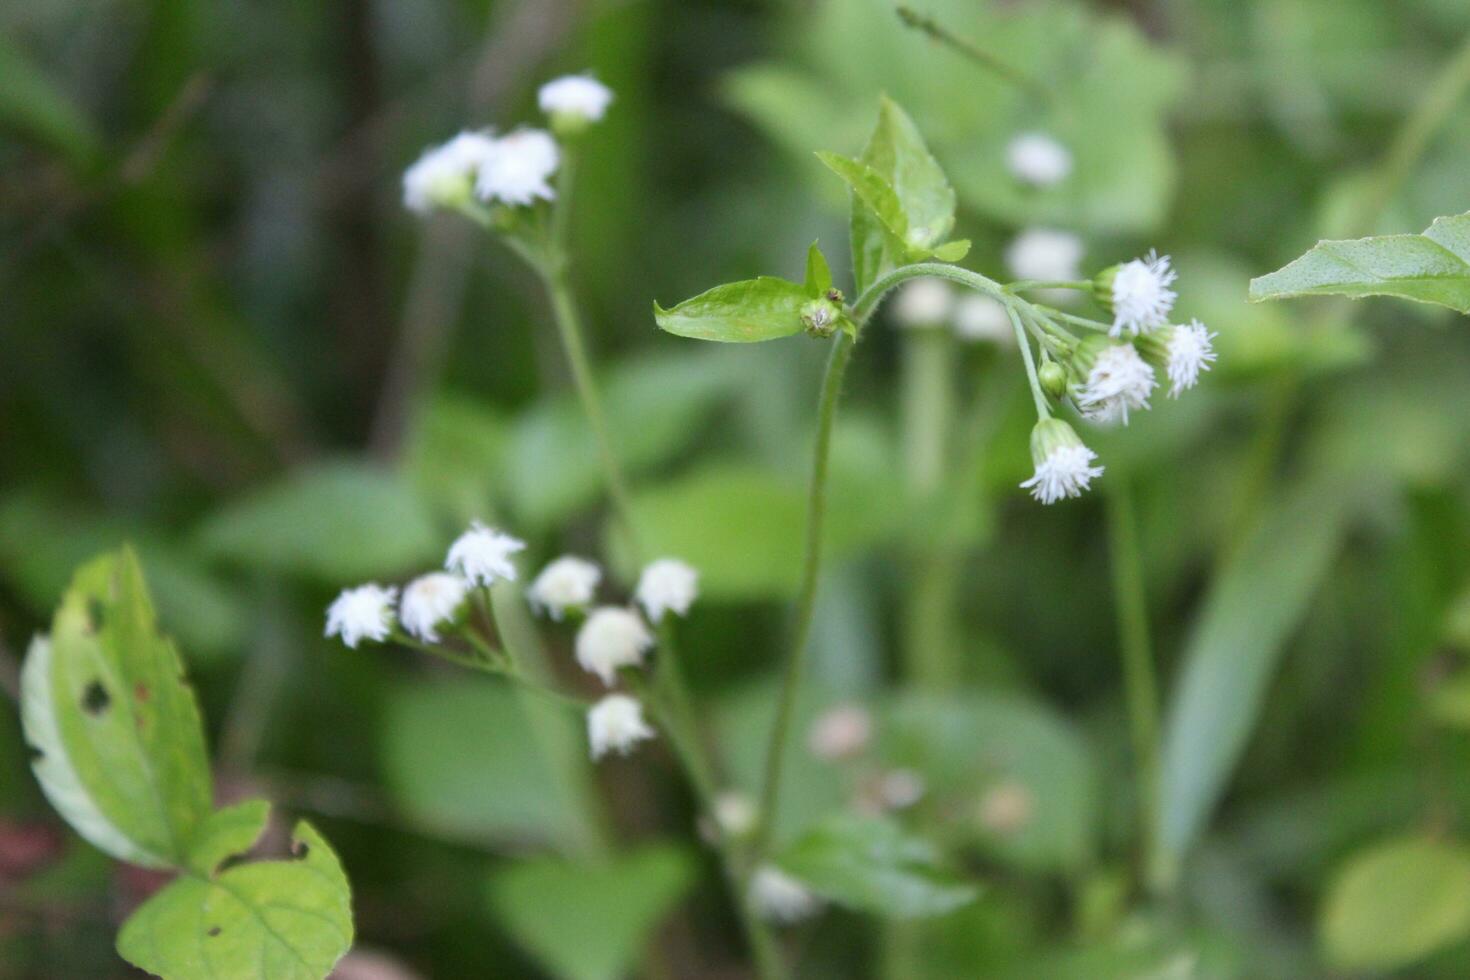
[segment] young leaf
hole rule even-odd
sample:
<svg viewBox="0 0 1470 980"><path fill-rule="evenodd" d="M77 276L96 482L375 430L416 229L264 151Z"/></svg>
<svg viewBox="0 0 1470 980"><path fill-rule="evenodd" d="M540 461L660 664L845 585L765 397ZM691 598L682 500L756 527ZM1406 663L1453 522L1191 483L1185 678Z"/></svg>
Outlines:
<svg viewBox="0 0 1470 980"><path fill-rule="evenodd" d="M806 289L801 285L777 278L764 276L753 280L746 280L717 286L666 310L655 303L654 311L657 325L667 332L691 338L724 342L757 342L789 336L802 330L801 309L809 300Z"/></svg>
<svg viewBox="0 0 1470 980"><path fill-rule="evenodd" d="M833 283L830 268L816 241L809 247L804 285L808 296L812 298L824 297L832 287Z"/></svg>
<svg viewBox="0 0 1470 980"><path fill-rule="evenodd" d="M123 926L116 943L119 954L135 966L170 980L208 980L249 976L271 977L275 980L323 980L353 942L349 886L336 855L311 825L303 821L295 825L292 859L253 862L233 866L210 878L182 875L139 907ZM215 854L216 846L228 838L239 844L245 813L235 813L212 836L207 849Z"/></svg>
<svg viewBox="0 0 1470 980"><path fill-rule="evenodd" d="M201 824L190 844L188 859L190 868L203 877L212 876L222 862L228 858L243 854L252 847L264 831L269 814L270 804L263 800L251 800L216 811Z"/></svg>
<svg viewBox="0 0 1470 980"><path fill-rule="evenodd" d="M956 196L942 169L933 157L913 121L896 102L885 96L881 99L878 124L864 153L863 161L884 177L894 190L906 219L905 243L912 248L930 250L943 240L955 224Z"/></svg>
<svg viewBox="0 0 1470 980"><path fill-rule="evenodd" d="M854 199L853 208L863 207L878 221L889 236L888 240L893 251L902 254L909 234L908 217L895 189L883 175L864 162L825 151L820 151L816 154L820 161L847 183Z"/></svg>
<svg viewBox="0 0 1470 980"><path fill-rule="evenodd" d="M1403 968L1446 946L1470 937L1470 850L1457 843L1411 838L1388 841L1352 856L1329 887L1319 926L1323 949L1330 964L1345 971L1388 971Z"/></svg>
<svg viewBox="0 0 1470 980"><path fill-rule="evenodd" d="M1470 313L1470 213L1437 219L1422 235L1389 235L1346 241L1323 241L1282 269L1251 281L1249 296L1252 302L1307 295L1335 294L1358 298L1375 295L1389 296L1448 307L1462 313Z"/></svg>
<svg viewBox="0 0 1470 980"><path fill-rule="evenodd" d="M777 863L819 895L844 906L892 918L917 918L945 914L975 899L977 888L956 880L938 868L936 850L926 842L906 835L893 821L842 814L828 819L802 836L781 854Z"/></svg>
<svg viewBox="0 0 1470 980"><path fill-rule="evenodd" d="M50 638L38 638L30 648L23 671L21 715L26 739L37 754L32 767L52 806L88 841L116 858L151 868L182 867L195 830L211 811L211 783L199 713L173 645L157 633L154 614L138 562L128 549L85 564L77 573L55 616Z"/></svg>
<svg viewBox="0 0 1470 980"><path fill-rule="evenodd" d="M628 975L650 933L694 882L695 866L689 853L669 846L651 846L626 853L600 864L575 863L561 857L542 857L519 862L493 876L489 890L490 905L509 932L555 976L567 980L615 980Z"/></svg>

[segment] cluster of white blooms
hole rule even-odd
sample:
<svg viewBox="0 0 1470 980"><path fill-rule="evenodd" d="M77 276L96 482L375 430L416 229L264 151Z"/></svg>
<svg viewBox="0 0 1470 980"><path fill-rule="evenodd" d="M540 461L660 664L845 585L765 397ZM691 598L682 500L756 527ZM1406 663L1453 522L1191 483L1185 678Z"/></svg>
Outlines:
<svg viewBox="0 0 1470 980"><path fill-rule="evenodd" d="M525 547L525 542L476 522L450 546L445 565L447 570L457 573L472 585L487 587L500 579L515 580L518 573L510 558Z"/></svg>
<svg viewBox="0 0 1470 980"><path fill-rule="evenodd" d="M396 588L383 588L373 582L342 591L327 610L326 636L339 635L345 645L355 649L363 639L379 642L387 638L393 628Z"/></svg>
<svg viewBox="0 0 1470 980"><path fill-rule="evenodd" d="M585 607L591 602L602 576L601 568L589 560L570 555L558 558L547 565L533 581L527 590L526 597L534 609L559 621L567 610Z"/></svg>
<svg viewBox="0 0 1470 980"><path fill-rule="evenodd" d="M561 163L561 150L552 134L543 129L520 128L500 136L490 131L464 132L426 151L403 175L404 206L422 215L437 208L452 209L469 205L472 195L487 204L523 207L556 198L550 182ZM602 118L613 98L612 92L590 76L561 77L541 87L538 103L561 135L568 135Z"/></svg>
<svg viewBox="0 0 1470 980"><path fill-rule="evenodd" d="M672 558L661 558L650 563L643 569L636 588L635 597L645 610L650 621L656 624L661 621L665 613L671 611L681 617L685 616L698 594L698 573L692 566L680 560Z"/></svg>
<svg viewBox="0 0 1470 980"><path fill-rule="evenodd" d="M406 632L428 643L437 643L440 639L436 629L442 624L452 620L468 594L469 584L460 576L446 572L437 572L424 575L410 582L404 590L399 612L400 620Z"/></svg>
<svg viewBox="0 0 1470 980"><path fill-rule="evenodd" d="M1006 161L1011 173L1021 182L1039 187L1047 187L1057 184L1071 174L1073 166L1072 154L1064 145L1049 135L1041 132L1029 132L1016 135L1006 147Z"/></svg>
<svg viewBox="0 0 1470 980"><path fill-rule="evenodd" d="M1149 409L1149 399L1156 384L1154 369L1139 353L1133 345L1125 343L1107 343L1094 350L1083 349L1073 361L1086 369L1085 377L1074 388L1074 399L1085 417L1092 421L1104 423L1122 422L1127 425L1130 410Z"/></svg>
<svg viewBox="0 0 1470 980"><path fill-rule="evenodd" d="M1019 280L1070 281L1080 279L1080 264L1086 249L1082 241L1075 233L1062 230L1040 227L1025 229L1012 240L1005 252L1005 260L1010 272Z"/></svg>
<svg viewBox="0 0 1470 980"><path fill-rule="evenodd" d="M587 725L592 758L596 761L609 752L627 755L638 742L654 738L656 732L644 721L641 703L629 695L614 693L605 696L588 710Z"/></svg>
<svg viewBox="0 0 1470 980"><path fill-rule="evenodd" d="M762 918L781 924L793 924L815 915L821 908L821 902L802 882L771 864L764 864L755 870L749 881L748 896L752 908Z"/></svg>
<svg viewBox="0 0 1470 980"><path fill-rule="evenodd" d="M575 643L576 660L583 669L598 676L607 687L614 686L619 668L641 665L644 655L654 646L654 638L641 617L636 611L617 606L604 606L595 609L589 614L578 632Z"/></svg>
<svg viewBox="0 0 1470 980"><path fill-rule="evenodd" d="M1106 291L1105 300L1113 311L1114 319L1111 335L1118 338L1126 332L1135 336L1166 324L1178 294L1170 288L1177 278L1168 256L1160 257L1152 250L1147 256L1124 263L1103 274L1099 281Z"/></svg>

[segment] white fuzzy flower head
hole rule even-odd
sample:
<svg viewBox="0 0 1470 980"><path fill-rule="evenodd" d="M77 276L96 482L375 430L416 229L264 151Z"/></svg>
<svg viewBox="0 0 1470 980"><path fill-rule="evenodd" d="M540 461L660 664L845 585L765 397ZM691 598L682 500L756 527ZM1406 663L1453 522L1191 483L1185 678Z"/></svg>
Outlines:
<svg viewBox="0 0 1470 980"><path fill-rule="evenodd" d="M403 195L405 207L417 213L425 214L439 207L450 207L469 201L478 170L491 151L493 140L487 133L463 132L444 143L427 149L415 163L406 170L403 177Z"/></svg>
<svg viewBox="0 0 1470 980"><path fill-rule="evenodd" d="M589 75L571 75L558 78L541 86L538 93L538 103L541 110L553 118L554 124L564 121L574 125L600 121L613 99L613 92L607 87Z"/></svg>
<svg viewBox="0 0 1470 980"><path fill-rule="evenodd" d="M1011 173L1020 181L1034 186L1043 187L1055 185L1070 175L1073 167L1073 157L1068 148L1045 132L1027 132L1014 137L1006 147L1006 160Z"/></svg>
<svg viewBox="0 0 1470 980"><path fill-rule="evenodd" d="M453 543L448 552L445 567L448 571L455 572L472 585L488 586L499 580L515 580L518 574L510 557L525 548L524 542L486 526L477 521Z"/></svg>
<svg viewBox="0 0 1470 980"><path fill-rule="evenodd" d="M1085 383L1073 389L1073 396L1079 408L1090 421L1108 424L1119 422L1128 424L1130 411L1149 408L1149 398L1157 385L1154 369L1140 355L1131 343L1110 344L1099 334L1088 338L1074 361L1087 372Z"/></svg>
<svg viewBox="0 0 1470 980"><path fill-rule="evenodd" d="M650 563L642 570L636 589L636 599L643 607L650 621L656 624L660 622L666 612L671 611L681 617L685 616L698 594L698 573L696 569L681 560L670 558L661 558Z"/></svg>
<svg viewBox="0 0 1470 980"><path fill-rule="evenodd" d="M608 694L590 708L587 715L588 734L592 759L597 760L609 752L627 755L637 743L655 737L655 732L644 720L640 702L625 694Z"/></svg>
<svg viewBox="0 0 1470 980"><path fill-rule="evenodd" d="M825 711L814 720L808 733L808 746L813 755L825 761L837 761L854 757L865 749L871 738L873 727L871 715L865 708L856 704L840 704Z"/></svg>
<svg viewBox="0 0 1470 980"><path fill-rule="evenodd" d="M939 326L948 321L954 308L954 294L949 284L944 280L933 277L923 277L908 281L898 291L891 310L895 322L901 327L918 328Z"/></svg>
<svg viewBox="0 0 1470 980"><path fill-rule="evenodd" d="M1084 245L1078 236L1070 232L1044 228L1031 228L1023 231L1010 243L1005 252L1006 265L1017 279L1053 281L1058 280L1077 280L1080 276L1079 266L1084 253Z"/></svg>
<svg viewBox="0 0 1470 980"><path fill-rule="evenodd" d="M1105 468L1092 465L1097 455L1085 446L1070 425L1060 419L1042 419L1036 424L1031 437L1031 448L1035 471L1033 476L1019 485L1030 490L1033 497L1044 504L1052 504L1064 498L1077 497L1090 488L1091 480L1102 475Z"/></svg>
<svg viewBox="0 0 1470 980"><path fill-rule="evenodd" d="M761 918L782 924L793 924L817 914L821 907L821 901L802 882L769 864L764 864L755 870L750 879L748 897L752 908Z"/></svg>
<svg viewBox="0 0 1470 980"><path fill-rule="evenodd" d="M978 293L967 293L957 302L954 313L954 332L963 340L974 342L990 342L998 344L1012 344L1014 340L1013 326L1004 306L993 297Z"/></svg>
<svg viewBox="0 0 1470 980"><path fill-rule="evenodd" d="M743 838L755 830L758 819L758 811L754 802L747 794L734 790L724 790L713 799L712 814L716 825L722 835L731 838Z"/></svg>
<svg viewBox="0 0 1470 980"><path fill-rule="evenodd" d="M456 612L464 601L468 590L467 583L457 575L437 571L414 579L404 589L399 612L401 624L408 633L428 643L437 643L440 638L436 630L439 625L453 620Z"/></svg>
<svg viewBox="0 0 1470 980"><path fill-rule="evenodd" d="M575 650L578 663L586 670L597 675L609 687L613 686L619 668L640 664L645 654L653 645L653 638L646 625L636 612L621 607L605 606L593 610L581 627L575 640Z"/></svg>
<svg viewBox="0 0 1470 980"><path fill-rule="evenodd" d="M1101 279L1106 288L1103 297L1115 316L1111 332L1114 337L1122 336L1125 331L1135 336L1166 324L1178 294L1170 288L1178 276L1170 266L1170 258L1150 251L1147 256L1129 261L1103 273Z"/></svg>
<svg viewBox="0 0 1470 980"><path fill-rule="evenodd" d="M475 189L478 196L488 203L500 202L512 206L530 205L538 199L553 200L556 194L548 182L560 164L559 148L551 134L540 129L520 129L496 139L479 168Z"/></svg>
<svg viewBox="0 0 1470 980"><path fill-rule="evenodd" d="M1165 344L1166 372L1171 384L1169 395L1176 398L1185 390L1196 385L1201 371L1208 371L1217 358L1211 342L1216 334L1207 330L1199 320L1192 320L1189 324L1173 326L1167 333L1167 340Z"/></svg>
<svg viewBox="0 0 1470 980"><path fill-rule="evenodd" d="M600 568L594 562L575 556L563 556L549 563L538 575L525 593L532 607L558 621L567 609L583 607L591 602L602 575Z"/></svg>
<svg viewBox="0 0 1470 980"><path fill-rule="evenodd" d="M362 640L381 642L389 636L393 623L393 607L397 594L397 589L370 583L342 591L328 608L325 636L339 636L347 647L355 649Z"/></svg>

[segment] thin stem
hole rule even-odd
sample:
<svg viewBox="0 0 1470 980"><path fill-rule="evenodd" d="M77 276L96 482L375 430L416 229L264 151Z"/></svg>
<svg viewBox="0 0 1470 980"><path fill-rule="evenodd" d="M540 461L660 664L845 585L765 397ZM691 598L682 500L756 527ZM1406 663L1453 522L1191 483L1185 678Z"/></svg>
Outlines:
<svg viewBox="0 0 1470 980"><path fill-rule="evenodd" d="M1113 587L1129 719L1137 776L1139 825L1139 881L1147 885L1152 878L1147 869L1156 852L1157 811L1160 788L1160 735L1157 684L1150 642L1145 591L1135 515L1127 474L1115 473L1106 496L1113 575Z"/></svg>
<svg viewBox="0 0 1470 980"><path fill-rule="evenodd" d="M900 4L895 11L904 24L928 36L935 41L946 45L977 64L1007 81L1020 87L1043 99L1049 96L1047 89L1036 80L988 51L948 30L933 17L919 12L906 4Z"/></svg>
<svg viewBox="0 0 1470 980"><path fill-rule="evenodd" d="M1106 323L1068 313L1049 306L1041 305L1036 305L1035 308L1050 318L1060 320L1089 330L1106 332L1111 331L1112 326Z"/></svg>
<svg viewBox="0 0 1470 980"><path fill-rule="evenodd" d="M1007 284L1005 288L1009 292L1015 293L1023 291L1046 289L1063 289L1081 291L1092 291L1093 283L1088 280L1019 280Z"/></svg>
<svg viewBox="0 0 1470 980"><path fill-rule="evenodd" d="M1011 320L1024 365L1039 419L1047 419L1051 417L1049 406L1040 385L1032 351L1018 312L1009 306L1006 311Z"/></svg>

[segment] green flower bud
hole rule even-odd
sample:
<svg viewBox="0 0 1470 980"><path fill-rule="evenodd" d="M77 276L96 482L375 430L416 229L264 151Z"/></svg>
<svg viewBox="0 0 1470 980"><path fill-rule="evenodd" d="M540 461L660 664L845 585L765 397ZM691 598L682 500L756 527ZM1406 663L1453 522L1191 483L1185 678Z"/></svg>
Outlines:
<svg viewBox="0 0 1470 980"><path fill-rule="evenodd" d="M800 318L807 333L816 337L830 337L836 330L840 324L843 312L840 306L825 297L807 302L801 309Z"/></svg>
<svg viewBox="0 0 1470 980"><path fill-rule="evenodd" d="M1042 364L1038 372L1038 378L1043 391L1053 398L1060 398L1065 394L1067 385L1067 373L1063 366L1055 361L1049 360Z"/></svg>
<svg viewBox="0 0 1470 980"><path fill-rule="evenodd" d="M1116 264L1097 273L1092 280L1092 294L1097 303L1111 316L1113 312L1114 283L1121 265Z"/></svg>

